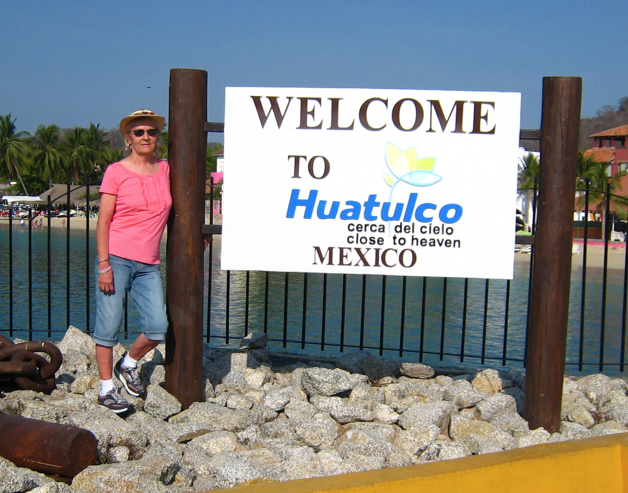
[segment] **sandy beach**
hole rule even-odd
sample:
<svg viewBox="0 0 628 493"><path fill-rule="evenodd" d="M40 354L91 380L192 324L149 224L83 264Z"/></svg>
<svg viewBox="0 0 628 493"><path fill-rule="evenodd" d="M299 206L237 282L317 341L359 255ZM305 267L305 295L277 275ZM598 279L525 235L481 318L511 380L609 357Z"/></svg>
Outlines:
<svg viewBox="0 0 628 493"><path fill-rule="evenodd" d="M78 216L70 217L70 226L72 229L85 230L88 224L88 218ZM50 220L51 227L60 228L66 228L68 223L68 218L53 217ZM97 218L89 218L89 230L95 230L96 228ZM13 218L13 227L21 227L20 220ZM44 228L48 227L48 217L42 217L43 221L42 226ZM0 224L4 224L8 225L9 221L8 219L3 217L4 218L0 218ZM39 218L35 218L33 221L33 229L39 222ZM25 220L25 228L27 225L27 220Z"/></svg>
<svg viewBox="0 0 628 493"><path fill-rule="evenodd" d="M614 242L608 244L608 254L607 265L609 269L613 269L624 270L626 259L626 252L625 243L618 243ZM587 251L586 260L587 268L602 268L604 264L605 248L603 242L590 242L587 246ZM574 241L574 245L578 245L578 252L572 255L572 267L582 266L584 262L584 245L582 241ZM515 263L529 263L531 258L531 254L521 253L515 253Z"/></svg>

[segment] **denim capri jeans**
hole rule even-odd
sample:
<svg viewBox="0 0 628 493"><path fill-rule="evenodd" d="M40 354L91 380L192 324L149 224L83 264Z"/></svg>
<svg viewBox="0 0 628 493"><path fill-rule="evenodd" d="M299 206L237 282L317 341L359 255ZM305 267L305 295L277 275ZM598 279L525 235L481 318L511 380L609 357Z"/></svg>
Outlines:
<svg viewBox="0 0 628 493"><path fill-rule="evenodd" d="M114 278L114 293L108 294L102 292L99 288L96 280L96 299L97 304L96 321L93 339L95 343L102 346L113 347L118 343L118 337L122 326L124 314L124 304L127 293L131 293L140 315L141 330L145 337L151 340L160 341L164 339L168 326L159 264L147 264L111 255L109 256ZM98 264L96 263L96 279L98 278Z"/></svg>

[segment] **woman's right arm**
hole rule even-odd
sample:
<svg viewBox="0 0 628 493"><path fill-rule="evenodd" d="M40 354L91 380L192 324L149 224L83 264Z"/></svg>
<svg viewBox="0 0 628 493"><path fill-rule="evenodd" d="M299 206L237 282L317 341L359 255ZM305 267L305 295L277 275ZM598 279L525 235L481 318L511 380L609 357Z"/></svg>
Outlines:
<svg viewBox="0 0 628 493"><path fill-rule="evenodd" d="M98 275L98 287L105 293L114 293L114 285L113 272L110 268L109 255L109 230L111 222L115 209L116 195L102 193L98 220L96 228L96 239L97 243L98 261L106 259L98 264L99 270L103 270L110 269L106 272Z"/></svg>

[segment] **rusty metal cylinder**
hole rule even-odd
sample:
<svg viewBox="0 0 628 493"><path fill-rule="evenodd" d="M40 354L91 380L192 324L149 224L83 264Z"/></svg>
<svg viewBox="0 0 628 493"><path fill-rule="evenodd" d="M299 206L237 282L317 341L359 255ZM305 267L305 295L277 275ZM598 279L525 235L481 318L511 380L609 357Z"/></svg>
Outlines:
<svg viewBox="0 0 628 493"><path fill-rule="evenodd" d="M0 455L20 467L24 467L40 472L72 478L87 467L96 463L98 440L90 431L80 428L0 413Z"/></svg>

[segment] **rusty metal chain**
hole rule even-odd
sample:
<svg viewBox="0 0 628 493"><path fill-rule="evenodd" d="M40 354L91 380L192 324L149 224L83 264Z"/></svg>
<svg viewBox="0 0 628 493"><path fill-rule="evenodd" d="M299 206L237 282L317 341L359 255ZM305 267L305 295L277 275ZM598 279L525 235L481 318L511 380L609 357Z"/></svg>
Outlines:
<svg viewBox="0 0 628 493"><path fill-rule="evenodd" d="M62 362L62 355L60 350L53 344L49 342L33 341L15 344L9 339L0 334L0 380L11 379L22 389L50 393L55 389L55 374ZM48 355L48 359L37 353L43 353Z"/></svg>

